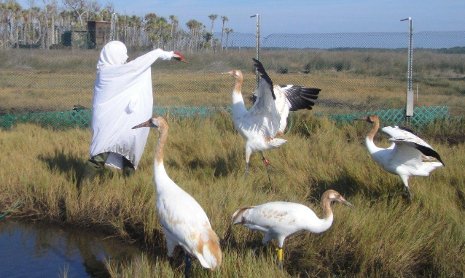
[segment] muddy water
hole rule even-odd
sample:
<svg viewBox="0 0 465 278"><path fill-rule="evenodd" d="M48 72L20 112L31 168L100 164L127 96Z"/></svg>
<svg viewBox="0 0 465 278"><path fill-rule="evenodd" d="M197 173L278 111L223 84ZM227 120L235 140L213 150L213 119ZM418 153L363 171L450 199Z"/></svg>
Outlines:
<svg viewBox="0 0 465 278"><path fill-rule="evenodd" d="M5 220L0 222L0 277L110 277L105 267L105 261L110 259L114 262L128 261L134 256L141 253L136 247L121 242L113 238L109 238L80 229L63 228L54 226L39 224L27 224Z"/></svg>

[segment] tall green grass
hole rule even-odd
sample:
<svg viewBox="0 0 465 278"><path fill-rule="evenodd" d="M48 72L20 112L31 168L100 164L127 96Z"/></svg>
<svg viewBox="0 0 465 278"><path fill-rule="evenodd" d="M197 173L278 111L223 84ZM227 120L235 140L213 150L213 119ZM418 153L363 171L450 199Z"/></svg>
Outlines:
<svg viewBox="0 0 465 278"><path fill-rule="evenodd" d="M463 137L457 136L465 127L463 121L437 123L418 132L441 154L446 166L433 172L430 177L416 177L411 179L412 203L407 202L402 196L402 186L399 178L383 171L370 159L363 143L369 127L363 123L338 125L325 118L316 118L310 113L298 113L292 129L284 137L289 141L285 146L265 153L272 165L271 186L268 182L265 169L258 155L252 156L249 176L245 177L244 145L242 139L234 130L229 113L221 113L208 118L177 118L167 115L170 131L165 151L165 166L170 177L195 198L205 210L222 241L225 262L218 271L211 273L194 261L193 276L198 277L230 277L349 276L462 277L465 272L465 171L465 146ZM152 131L139 168L133 177L125 179L117 172L111 170L79 191L76 186L76 181L88 156L89 130L75 129L55 131L24 123L9 131L0 131L0 144L2 151L0 158L0 211L5 210L19 200L22 206L12 213L14 217L59 223L65 225L98 229L137 245L146 252L123 265L108 260L107 267L112 277L145 277L152 276L175 277L182 275L182 259L167 260L164 238L155 210L155 194L153 182L153 157L157 134ZM276 267L273 246L263 247L261 243L262 236L241 226L235 226L229 231L231 214L239 207L277 200L293 201L306 204L321 215L319 200L322 193L328 188L336 189L356 206L352 209L338 205L334 206L335 219L333 225L327 232L318 235L305 233L288 238L285 244L285 258L284 271ZM388 145L386 138L379 134L376 138L380 145ZM449 136L456 140L450 144Z"/></svg>

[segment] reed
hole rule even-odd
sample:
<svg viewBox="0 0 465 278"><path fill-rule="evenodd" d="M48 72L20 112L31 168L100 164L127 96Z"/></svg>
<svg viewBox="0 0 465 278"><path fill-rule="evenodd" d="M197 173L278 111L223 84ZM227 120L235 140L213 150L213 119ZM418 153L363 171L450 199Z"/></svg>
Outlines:
<svg viewBox="0 0 465 278"><path fill-rule="evenodd" d="M383 172L370 158L363 144L364 136L370 127L362 123L339 125L323 117L314 117L311 112L297 113L294 126L284 137L289 141L281 148L266 153L272 164L272 185L268 184L266 172L259 156L252 156L249 177L244 177L245 164L243 141L233 128L230 115L225 112L209 117L181 118L165 115L171 127L165 151L165 166L170 176L202 205L210 219L213 227L222 240L224 263L218 271L211 273L194 261L193 276L200 277L379 276L408 276L461 277L465 271L463 252L465 247L465 173L462 166L465 162L465 147L463 136L458 136L465 126L462 120L454 123L439 122L420 131L443 157L446 167L438 169L429 177L412 178L413 201L409 203L402 198L402 186L398 177ZM21 206L12 212L12 217L58 223L76 227L92 227L137 245L146 252L122 265L108 260L107 267L112 277L144 277L162 274L166 277L176 277L182 275L181 259L176 257L173 263L167 259L164 237L156 215L153 177L153 156L157 135L152 131L139 168L133 177L125 180L118 172L110 170L103 176L78 191L76 181L88 156L90 132L85 129L52 130L29 124L22 124L8 131L0 131L0 145L3 152L0 158L0 211L5 210L19 200ZM284 271L276 268L273 246L261 247L262 236L241 226L230 227L230 215L239 207L277 200L284 200L304 203L320 214L319 201L322 192L329 188L336 189L355 205L353 209L336 205L334 225L321 235L304 234L291 237L286 241ZM380 134L376 139L382 146L389 143Z"/></svg>

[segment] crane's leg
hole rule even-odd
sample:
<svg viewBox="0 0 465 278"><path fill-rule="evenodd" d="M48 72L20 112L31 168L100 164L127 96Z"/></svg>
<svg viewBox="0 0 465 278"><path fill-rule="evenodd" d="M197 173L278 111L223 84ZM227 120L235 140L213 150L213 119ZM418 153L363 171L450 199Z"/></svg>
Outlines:
<svg viewBox="0 0 465 278"><path fill-rule="evenodd" d="M283 269L283 262L284 258L283 249L282 247L278 247L277 250L278 267L281 269Z"/></svg>
<svg viewBox="0 0 465 278"><path fill-rule="evenodd" d="M191 263L191 259L189 255L186 252L185 254L185 269L184 274L185 278L189 278L190 276Z"/></svg>
<svg viewBox="0 0 465 278"><path fill-rule="evenodd" d="M249 172L249 165L250 157L252 153L251 149L246 146L245 150L246 162L246 167L244 176L247 177Z"/></svg>
<svg viewBox="0 0 465 278"><path fill-rule="evenodd" d="M410 177L406 176L401 176L402 181L404 186L404 190L409 201L412 201L412 195L409 188L408 179Z"/></svg>
<svg viewBox="0 0 465 278"><path fill-rule="evenodd" d="M271 185L270 170L271 164L269 160L265 158L263 152L261 152L262 158L262 160L266 168L268 178L269 182L270 186Z"/></svg>

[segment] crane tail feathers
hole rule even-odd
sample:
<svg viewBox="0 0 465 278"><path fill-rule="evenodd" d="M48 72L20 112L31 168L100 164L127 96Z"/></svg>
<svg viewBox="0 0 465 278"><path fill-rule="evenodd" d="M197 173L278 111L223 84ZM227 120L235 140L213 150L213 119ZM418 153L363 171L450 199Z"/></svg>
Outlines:
<svg viewBox="0 0 465 278"><path fill-rule="evenodd" d="M425 171L425 176L428 176L430 172L431 172L437 168L445 166L442 163L438 162L425 162L422 167L422 170Z"/></svg>
<svg viewBox="0 0 465 278"><path fill-rule="evenodd" d="M280 147L282 145L287 142L287 140L280 138L275 138L269 141L269 145L273 147L274 148Z"/></svg>
<svg viewBox="0 0 465 278"><path fill-rule="evenodd" d="M212 269L213 270L220 266L222 262L222 253L218 237L214 231L210 229L208 240L202 244L198 246L196 256L201 264L204 268Z"/></svg>

